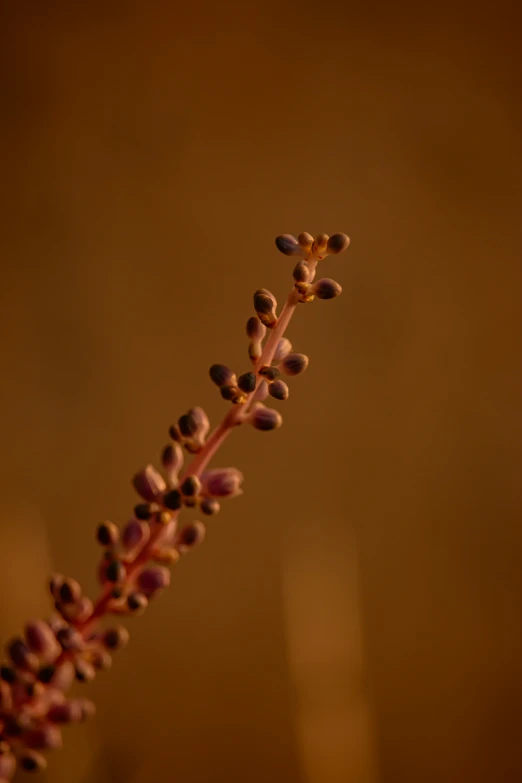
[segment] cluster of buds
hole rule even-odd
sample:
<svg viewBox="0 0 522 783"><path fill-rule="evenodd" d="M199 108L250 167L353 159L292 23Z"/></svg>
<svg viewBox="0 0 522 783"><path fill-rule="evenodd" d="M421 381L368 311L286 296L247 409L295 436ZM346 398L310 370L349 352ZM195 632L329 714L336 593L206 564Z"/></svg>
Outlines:
<svg viewBox="0 0 522 783"><path fill-rule="evenodd" d="M122 625L99 631L97 622L106 615L135 615L144 611L152 598L159 595L171 582L170 566L202 542L207 528L201 520L178 526L179 514L186 508L196 508L206 517L216 515L223 500L240 495L243 475L237 468L208 468L208 464L222 442L238 424L249 423L258 430L273 430L282 425L281 413L263 404L269 397L282 402L290 396L288 386L281 376L297 376L308 367L308 356L295 352L284 332L298 304L318 299L332 299L342 292L338 282L324 278L314 282L317 261L348 248L349 238L343 234L313 236L303 233L296 238L288 234L277 237L276 246L284 255L301 257L293 271L294 285L279 315L275 296L265 288L254 293L254 315L248 319L246 329L251 369L238 376L223 364L213 364L209 373L224 399L235 404L212 434L205 410L194 406L169 428L170 441L161 452L162 472L149 464L133 476L132 483L140 498L131 518L120 527L109 520L99 524L95 535L103 550L97 573L103 590L95 603L85 595L76 580L55 574L49 583L55 612L48 620L37 620L27 625L23 636L10 641L7 646L7 661L0 669L0 783L9 783L18 767L31 772L46 767L43 751L61 747L63 725L81 722L95 712L91 701L66 696L74 681L88 682L100 671L111 667L113 653L127 644L129 633ZM195 457L184 470L184 450Z"/></svg>

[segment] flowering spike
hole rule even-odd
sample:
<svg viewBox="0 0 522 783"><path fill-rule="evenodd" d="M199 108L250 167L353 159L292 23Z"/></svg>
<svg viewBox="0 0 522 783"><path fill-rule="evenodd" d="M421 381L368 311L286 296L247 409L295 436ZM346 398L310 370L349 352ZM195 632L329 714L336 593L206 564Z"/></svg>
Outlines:
<svg viewBox="0 0 522 783"><path fill-rule="evenodd" d="M255 315L248 319L245 330L250 341L248 352L254 367L238 377L226 365L212 364L209 376L219 388L223 398L235 404L210 434L210 422L202 407L189 408L169 429L171 441L163 450L161 460L166 478L150 464L133 477L133 485L142 499L134 508L134 516L121 529L107 520L97 526L96 537L105 550L97 567L102 590L94 605L76 581L55 573L48 584L56 612L47 620L35 620L25 626L24 638L13 638L7 646L9 661L0 666L0 783L7 783L14 776L16 764L31 772L47 766L41 751L61 746L60 726L84 721L96 711L91 701L65 698L75 678L83 682L93 679L98 671L111 668L112 652L126 645L129 635L123 625L100 632L98 622L110 614L127 615L142 613L150 600L170 584L171 573L168 568L205 538L205 525L200 521L179 525L179 516L188 507L197 507L207 517L219 512L221 499L242 494L243 474L235 468L208 467L220 445L238 425L245 423L264 431L281 427L281 414L263 404L269 395L276 400L286 400L289 393L287 384L279 376L280 371L289 376L300 374L308 365L308 356L294 352L284 333L299 303L336 297L341 291L340 285L327 277L314 282L317 262L329 254L338 254L350 245L346 234L320 234L315 239L308 233L280 235L275 242L280 253L300 259L293 269L293 285L278 317L276 297L264 287L254 293ZM183 471L184 449L195 457ZM273 330L267 340L267 329Z"/></svg>

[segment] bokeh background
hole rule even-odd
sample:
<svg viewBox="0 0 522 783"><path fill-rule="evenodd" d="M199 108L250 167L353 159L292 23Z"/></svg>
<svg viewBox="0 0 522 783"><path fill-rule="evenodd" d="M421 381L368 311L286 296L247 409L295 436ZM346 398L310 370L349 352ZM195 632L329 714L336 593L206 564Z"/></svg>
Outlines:
<svg viewBox="0 0 522 783"><path fill-rule="evenodd" d="M283 2L90 2L2 3L2 270L0 286L1 448L0 638L4 642L27 618L48 612L45 578L53 568L77 577L89 592L96 592L94 526L104 518L125 522L134 501L129 478L138 467L157 459L169 424L191 405L204 405L215 422L226 408L207 378L207 367L217 360L247 370L245 326L255 288L266 285L282 300L290 286L292 262L277 253L272 240L279 232L348 232L353 243L346 255L324 262L324 273L343 284L343 297L300 309L288 333L296 348L310 354L310 368L293 382L281 431L265 434L242 428L229 439L216 464L235 465L245 472L245 493L209 523L206 544L176 567L172 588L131 625L131 644L88 690L99 706L95 722L67 733L65 749L53 757L43 780L54 783L141 783L152 780L192 783L509 783L522 779L520 335L520 15L516 4Z"/></svg>

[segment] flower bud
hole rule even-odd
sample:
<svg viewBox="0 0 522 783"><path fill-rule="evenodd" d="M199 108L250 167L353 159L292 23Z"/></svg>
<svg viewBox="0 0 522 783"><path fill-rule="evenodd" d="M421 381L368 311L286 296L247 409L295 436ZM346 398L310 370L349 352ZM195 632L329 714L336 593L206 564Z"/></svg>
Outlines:
<svg viewBox="0 0 522 783"><path fill-rule="evenodd" d="M70 660L65 660L56 669L54 674L50 682L51 687L65 693L71 688L74 680L74 666Z"/></svg>
<svg viewBox="0 0 522 783"><path fill-rule="evenodd" d="M218 387L229 386L235 386L237 382L235 373L223 364L215 364L210 367L209 372L211 379Z"/></svg>
<svg viewBox="0 0 522 783"><path fill-rule="evenodd" d="M203 473L201 478L202 484L202 494L206 496L214 497L218 498L223 497L233 497L243 493L240 487L243 478L243 474L235 468L231 467L229 468L217 468L208 470Z"/></svg>
<svg viewBox="0 0 522 783"><path fill-rule="evenodd" d="M25 635L29 648L43 660L50 663L54 661L59 656L61 649L54 633L48 624L40 619L27 624L25 628Z"/></svg>
<svg viewBox="0 0 522 783"><path fill-rule="evenodd" d="M267 431L275 429L282 425L282 417L276 410L266 407L262 403L258 403L252 410L248 420L257 430Z"/></svg>
<svg viewBox="0 0 522 783"><path fill-rule="evenodd" d="M267 381L264 378L259 385L256 394L256 400L261 401L266 400L269 394Z"/></svg>
<svg viewBox="0 0 522 783"><path fill-rule="evenodd" d="M103 635L102 640L105 647L111 650L117 650L123 648L128 642L130 636L128 630L122 626L118 626L107 630Z"/></svg>
<svg viewBox="0 0 522 783"><path fill-rule="evenodd" d="M173 489L163 495L162 502L165 507L171 510L179 510L181 507L181 493L177 489Z"/></svg>
<svg viewBox="0 0 522 783"><path fill-rule="evenodd" d="M276 309L277 303L273 295L266 289L258 289L254 295L254 307L260 320L268 328L273 328L273 327L277 321Z"/></svg>
<svg viewBox="0 0 522 783"><path fill-rule="evenodd" d="M150 535L150 526L146 523L136 519L131 519L125 526L122 533L122 545L127 552L133 550L146 544Z"/></svg>
<svg viewBox="0 0 522 783"><path fill-rule="evenodd" d="M266 365L260 368L259 373L261 375L270 383L276 379L280 374L279 369L274 366Z"/></svg>
<svg viewBox="0 0 522 783"><path fill-rule="evenodd" d="M279 366L282 372L287 375L292 376L298 375L307 368L309 361L308 357L301 353L290 353L282 361Z"/></svg>
<svg viewBox="0 0 522 783"><path fill-rule="evenodd" d="M62 703L52 706L47 714L47 719L52 723L60 724L75 723L81 723L83 716L83 712L81 702L78 700L69 700Z"/></svg>
<svg viewBox="0 0 522 783"><path fill-rule="evenodd" d="M323 278L315 282L312 286L312 292L320 299L333 299L342 293L342 287L335 281L327 278Z"/></svg>
<svg viewBox="0 0 522 783"><path fill-rule="evenodd" d="M27 747L35 749L58 749L62 747L63 743L61 732L59 728L51 723L47 723L36 729L25 734L24 739L24 743Z"/></svg>
<svg viewBox="0 0 522 783"><path fill-rule="evenodd" d="M80 682L88 682L93 681L96 675L96 671L94 667L90 662L86 660L78 659L75 663L75 675L76 679Z"/></svg>
<svg viewBox="0 0 522 783"><path fill-rule="evenodd" d="M184 461L184 455L182 449L178 442L173 442L165 447L162 453L161 460L163 465L167 472L169 480L172 484L177 478L177 476L183 465Z"/></svg>
<svg viewBox="0 0 522 783"><path fill-rule="evenodd" d="M153 558L156 562L163 563L171 565L179 560L179 554L178 550L173 547L161 547L154 550L153 554Z"/></svg>
<svg viewBox="0 0 522 783"><path fill-rule="evenodd" d="M107 565L106 572L106 577L108 581L116 584L124 581L126 574L126 570L124 565L120 560L114 559Z"/></svg>
<svg viewBox="0 0 522 783"><path fill-rule="evenodd" d="M193 433L193 438L197 440L202 445L210 429L210 423L207 415L203 408L198 406L191 408L188 412L195 424L195 430Z"/></svg>
<svg viewBox="0 0 522 783"><path fill-rule="evenodd" d="M287 356L291 352L292 348L292 344L287 338L283 337L279 341L277 345L273 360L275 362L279 362Z"/></svg>
<svg viewBox="0 0 522 783"><path fill-rule="evenodd" d="M261 322L257 316L253 316L247 320L246 331L247 335L253 342L261 342L266 335L266 328Z"/></svg>
<svg viewBox="0 0 522 783"><path fill-rule="evenodd" d="M248 394L254 391L256 386L256 376L254 372L247 372L238 377L238 386L240 390Z"/></svg>
<svg viewBox="0 0 522 783"><path fill-rule="evenodd" d="M301 250L304 255L308 255L311 251L314 239L308 232L303 232L299 234L297 239L300 246Z"/></svg>
<svg viewBox="0 0 522 783"><path fill-rule="evenodd" d="M57 639L64 651L80 651L85 647L85 643L83 637L77 630L70 626L66 626L57 632Z"/></svg>
<svg viewBox="0 0 522 783"><path fill-rule="evenodd" d="M197 521L188 525L179 531L176 542L176 545L180 553L184 553L198 545L201 544L205 536L205 527L202 522Z"/></svg>
<svg viewBox="0 0 522 783"><path fill-rule="evenodd" d="M327 252L327 247L329 236L323 233L318 235L315 239L314 243L316 252L319 257L323 257Z"/></svg>
<svg viewBox="0 0 522 783"><path fill-rule="evenodd" d="M310 278L310 270L306 261L302 260L295 265L293 272L293 277L296 282L303 283L307 283Z"/></svg>
<svg viewBox="0 0 522 783"><path fill-rule="evenodd" d="M97 648L90 651L90 661L96 670L107 670L111 668L112 664L112 658L109 652L105 649L101 648Z"/></svg>
<svg viewBox="0 0 522 783"><path fill-rule="evenodd" d="M17 679L17 675L16 671L13 667L4 665L0 667L0 679L9 684L13 684Z"/></svg>
<svg viewBox="0 0 522 783"><path fill-rule="evenodd" d="M59 590L65 579L64 575L55 573L51 577L49 583L49 588L52 596L57 599L59 594Z"/></svg>
<svg viewBox="0 0 522 783"><path fill-rule="evenodd" d="M151 518L153 511L148 503L139 503L134 508L134 513L137 519L145 521L149 520Z"/></svg>
<svg viewBox="0 0 522 783"><path fill-rule="evenodd" d="M44 756L36 751L24 750L22 755L20 756L19 761L21 768L25 771L32 772L45 770L47 766L47 762Z"/></svg>
<svg viewBox="0 0 522 783"><path fill-rule="evenodd" d="M350 239L347 235L342 233L338 233L333 235L329 237L327 246L327 250L329 254L337 254L344 251L348 247L350 243Z"/></svg>
<svg viewBox="0 0 522 783"><path fill-rule="evenodd" d="M282 253L289 256L301 254L302 251L297 239L292 234L284 234L276 237L275 242L277 249Z"/></svg>
<svg viewBox="0 0 522 783"><path fill-rule="evenodd" d="M135 475L133 479L133 483L134 487L140 496L146 501L153 502L159 494L166 489L166 484L160 473L151 465L147 465L146 467Z"/></svg>
<svg viewBox="0 0 522 783"><path fill-rule="evenodd" d="M144 569L139 575L137 579L137 585L139 589L146 597L150 598L156 594L159 590L162 590L169 586L171 575L169 570L161 566L152 566Z"/></svg>
<svg viewBox="0 0 522 783"><path fill-rule="evenodd" d="M7 646L7 652L11 660L16 667L32 671L36 671L39 664L37 656L33 653L21 638L14 638Z"/></svg>
<svg viewBox="0 0 522 783"><path fill-rule="evenodd" d="M194 475L188 475L184 480L180 487L181 494L186 498L191 498L196 496L200 493L201 487L201 483L198 477Z"/></svg>
<svg viewBox="0 0 522 783"><path fill-rule="evenodd" d="M249 344L248 351L249 357L254 364L260 357L262 353L262 348L260 342L252 342Z"/></svg>
<svg viewBox="0 0 522 783"><path fill-rule="evenodd" d="M143 611L147 607L148 603L148 599L144 593L138 592L134 592L129 595L127 599L127 606L131 612L136 613Z"/></svg>
<svg viewBox="0 0 522 783"><path fill-rule="evenodd" d="M12 691L10 686L7 681L0 680L0 711L7 713L11 710L12 706Z"/></svg>
<svg viewBox="0 0 522 783"><path fill-rule="evenodd" d="M107 521L100 524L97 529L96 537L98 542L103 546L113 546L118 542L119 536L119 529L114 523Z"/></svg>
<svg viewBox="0 0 522 783"><path fill-rule="evenodd" d="M207 497L202 499L200 503L200 509L202 513L208 516L218 513L220 509L220 505L218 501L214 498Z"/></svg>
<svg viewBox="0 0 522 783"><path fill-rule="evenodd" d="M289 395L289 390L287 385L283 380L278 379L269 385L268 390L270 395L274 398L278 400L286 400Z"/></svg>
<svg viewBox="0 0 522 783"><path fill-rule="evenodd" d="M58 599L60 603L68 604L77 602L82 594L81 587L77 581L73 579L67 579L63 581L58 593Z"/></svg>

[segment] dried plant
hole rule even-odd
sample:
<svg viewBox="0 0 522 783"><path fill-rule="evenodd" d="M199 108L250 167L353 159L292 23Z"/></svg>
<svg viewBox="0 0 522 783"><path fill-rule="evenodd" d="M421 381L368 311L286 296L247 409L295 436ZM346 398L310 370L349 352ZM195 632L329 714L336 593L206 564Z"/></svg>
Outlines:
<svg viewBox="0 0 522 783"><path fill-rule="evenodd" d="M162 453L163 474L150 464L134 476L133 484L142 501L135 506L133 517L121 529L109 520L98 526L97 539L104 549L98 569L102 590L94 604L84 593L76 580L56 574L49 581L55 612L50 618L27 623L23 636L12 639L7 645L8 662L0 669L0 783L9 783L18 766L30 772L46 767L46 759L42 752L62 746L62 726L80 722L94 714L95 706L90 700L65 698L74 680L91 681L99 670L110 668L113 653L127 643L130 633L121 625L101 630L100 619L110 615L132 615L142 613L150 601L170 584L169 566L202 542L206 527L200 520L180 527L179 519L182 509L197 507L204 516L217 514L222 500L240 494L243 476L236 467L208 468L209 462L234 428L245 423L259 430L272 430L283 424L280 412L263 404L268 397L286 401L290 391L281 376L295 376L307 368L308 356L295 352L284 334L298 304L337 297L342 289L338 282L325 278L315 281L316 264L328 255L340 253L350 245L346 234L320 235L315 238L305 232L296 238L289 234L276 237L276 248L285 255L299 258L293 272L294 284L278 316L276 300L269 290L260 289L254 293L255 312L246 325L252 369L238 376L228 367L216 363L210 369L210 378L219 387L222 397L233 404L221 422L210 434L210 423L202 407L191 408L169 429L170 441ZM194 456L187 469L183 469L184 450Z"/></svg>

